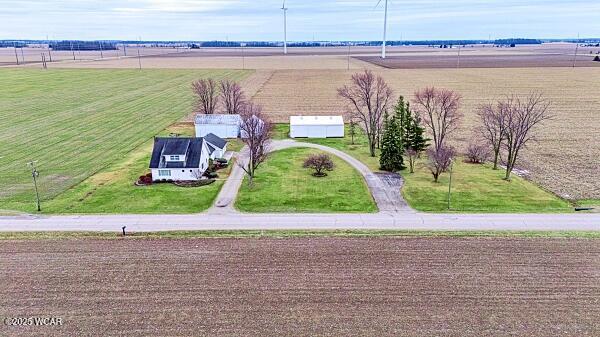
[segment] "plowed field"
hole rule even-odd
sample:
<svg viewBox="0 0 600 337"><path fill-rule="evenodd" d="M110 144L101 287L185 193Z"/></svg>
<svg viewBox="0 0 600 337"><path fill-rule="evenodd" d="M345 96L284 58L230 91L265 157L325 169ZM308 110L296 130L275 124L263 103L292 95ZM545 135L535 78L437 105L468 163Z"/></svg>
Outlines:
<svg viewBox="0 0 600 337"><path fill-rule="evenodd" d="M59 335L83 336L202 335L300 335L502 336L599 336L600 329L600 241L580 239L425 238L314 238L274 239L269 239L99 240L9 241L0 243L0 317L54 316L64 319L61 327L20 327L0 326L0 335L22 336Z"/></svg>

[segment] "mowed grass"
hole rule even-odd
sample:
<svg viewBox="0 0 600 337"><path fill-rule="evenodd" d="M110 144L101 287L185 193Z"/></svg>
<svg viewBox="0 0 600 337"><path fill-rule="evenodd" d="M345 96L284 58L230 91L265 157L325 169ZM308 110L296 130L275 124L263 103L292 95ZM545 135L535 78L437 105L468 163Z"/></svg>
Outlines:
<svg viewBox="0 0 600 337"><path fill-rule="evenodd" d="M238 209L245 212L311 212L320 213L343 212L375 212L377 209L368 188L361 175L348 164L335 156L331 156L336 166L334 171L328 173L327 177L316 178L311 175L313 171L302 167L303 162L310 154L321 153L317 150L304 148L293 148L274 152L271 156L257 171L253 188L249 188L246 177L240 190L235 204Z"/></svg>
<svg viewBox="0 0 600 337"><path fill-rule="evenodd" d="M459 158L454 166L453 183L450 211L474 213L547 212L571 212L573 208L570 204L551 193L524 179L514 175L511 181L503 180L503 170L493 171L489 165L473 165L464 163ZM439 183L434 183L431 175L426 166L426 157L418 160L414 175L410 174L407 170L402 172L405 182L402 192L403 196L412 208L420 211L431 212L448 212L447 201L449 173L444 173L440 179ZM346 137L342 138L318 139L303 139L302 141L326 145L343 151L355 157L365 164L373 171L379 171L379 157L371 157L368 150L368 142L363 130L358 127L353 146L346 125Z"/></svg>
<svg viewBox="0 0 600 337"><path fill-rule="evenodd" d="M232 166L227 169L218 171L220 177L215 183L206 186L191 188L178 187L172 184L156 184L149 186L135 186L134 183L139 176L149 172L148 168L153 142L150 141L132 151L126 159L105 169L43 204L43 212L55 214L115 214L119 213L132 214L139 214L166 213L175 214L198 213L210 208L229 174ZM192 124L176 124L161 132L159 136L167 136L174 133L187 137L194 136L194 129Z"/></svg>
<svg viewBox="0 0 600 337"><path fill-rule="evenodd" d="M490 213L502 213L571 212L572 208L569 203L546 191L520 177L513 175L510 181L503 180L504 170L492 170L491 165L480 165L465 163L458 158L453 167L450 211L459 212ZM450 174L445 172L436 184L425 163L425 157L416 164L415 173L409 173L407 169L401 173L406 182L402 190L402 194L411 207L421 211L436 212L448 212L448 190Z"/></svg>
<svg viewBox="0 0 600 337"><path fill-rule="evenodd" d="M34 194L30 174L25 164L30 161L36 161L40 173L39 184L41 199L48 201L108 166L115 165L127 159L130 152L146 143L156 134L192 111L193 97L190 87L192 81L207 77L241 80L252 72L246 71L202 70L75 70L0 69L0 179L0 208L34 212Z"/></svg>
<svg viewBox="0 0 600 337"><path fill-rule="evenodd" d="M367 137L363 130L360 126L356 126L354 140L350 136L348 124L345 124L345 138L315 138L299 139L299 141L313 143L331 147L345 152L351 155L369 167L370 170L375 172L379 170L379 157L380 151L376 148L376 157L371 157L369 150Z"/></svg>

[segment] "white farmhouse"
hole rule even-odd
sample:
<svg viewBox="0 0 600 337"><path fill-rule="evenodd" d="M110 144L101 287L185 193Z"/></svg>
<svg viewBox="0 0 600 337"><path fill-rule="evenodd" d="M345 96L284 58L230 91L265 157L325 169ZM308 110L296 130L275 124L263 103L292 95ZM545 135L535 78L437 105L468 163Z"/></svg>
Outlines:
<svg viewBox="0 0 600 337"><path fill-rule="evenodd" d="M342 116L290 116L290 138L327 138L344 137L344 122Z"/></svg>
<svg viewBox="0 0 600 337"><path fill-rule="evenodd" d="M195 128L197 137L204 137L211 133L221 138L240 138L240 130L241 118L239 115L231 114L198 114L195 119Z"/></svg>
<svg viewBox="0 0 600 337"><path fill-rule="evenodd" d="M153 151L150 163L150 167L153 181L169 180L176 181L193 181L200 180L203 174L209 166L209 159L221 158L226 150L226 141L210 133L206 138L199 137L197 138L180 138L176 137L166 138L155 138Z"/></svg>

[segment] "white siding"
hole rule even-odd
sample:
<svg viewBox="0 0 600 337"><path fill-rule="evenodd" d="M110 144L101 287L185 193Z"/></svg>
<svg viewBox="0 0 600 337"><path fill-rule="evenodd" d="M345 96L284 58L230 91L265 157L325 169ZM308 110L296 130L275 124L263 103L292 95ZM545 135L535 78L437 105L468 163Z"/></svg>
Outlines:
<svg viewBox="0 0 600 337"><path fill-rule="evenodd" d="M292 116L290 119L290 138L327 138L344 137L344 124L341 116L304 116L306 117L298 116Z"/></svg>
<svg viewBox="0 0 600 337"><path fill-rule="evenodd" d="M167 180L180 181L189 181L198 180L197 176L201 176L205 172L208 167L209 163L209 156L208 149L205 142L203 143L202 153L198 168L171 168L151 169L153 181ZM159 170L161 171L166 170L170 171L170 176L159 176Z"/></svg>
<svg viewBox="0 0 600 337"><path fill-rule="evenodd" d="M196 137L205 137L207 134L212 133L221 138L238 138L239 132L240 134L239 126L235 125L217 124L195 124L196 132Z"/></svg>

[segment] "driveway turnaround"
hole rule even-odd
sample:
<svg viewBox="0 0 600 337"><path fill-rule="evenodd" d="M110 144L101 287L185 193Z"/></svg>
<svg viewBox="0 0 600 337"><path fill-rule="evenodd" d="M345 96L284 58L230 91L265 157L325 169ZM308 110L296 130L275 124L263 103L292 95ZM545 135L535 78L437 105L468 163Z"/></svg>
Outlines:
<svg viewBox="0 0 600 337"><path fill-rule="evenodd" d="M358 160L342 151L329 147L317 144L299 142L292 140L273 140L270 145L270 151L276 151L294 147L313 148L333 154L345 161L358 171L362 175L365 180L380 212L414 212L402 198L400 191L402 184L402 177L396 174L377 174L372 172L368 167ZM221 214L228 213L232 214L236 212L233 205L239 189L243 181L245 173L237 164L233 169L226 183L224 184L215 204L216 208L222 208L222 210L211 209L212 212ZM247 164L247 152L244 148L240 153L237 159L239 163Z"/></svg>

